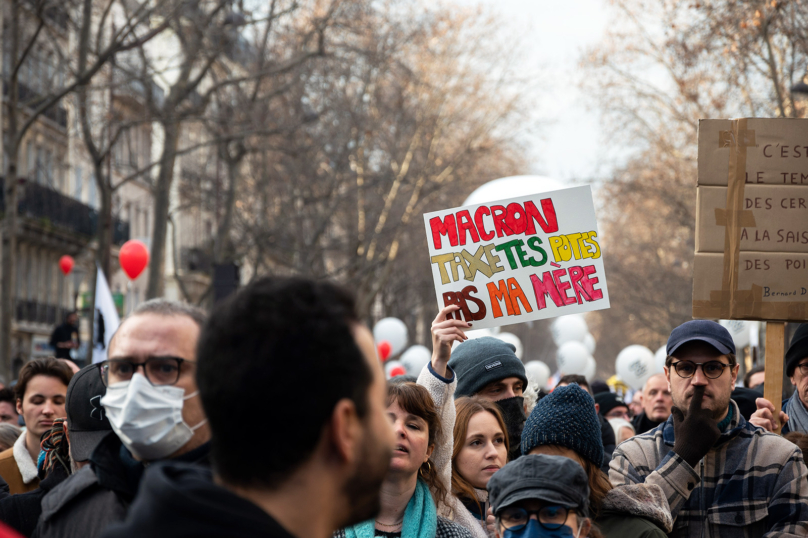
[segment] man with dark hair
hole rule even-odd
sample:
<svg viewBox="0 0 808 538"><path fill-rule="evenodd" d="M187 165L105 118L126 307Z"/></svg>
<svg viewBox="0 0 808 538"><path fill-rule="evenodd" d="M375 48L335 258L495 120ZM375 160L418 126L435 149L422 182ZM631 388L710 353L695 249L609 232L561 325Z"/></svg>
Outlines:
<svg viewBox="0 0 808 538"><path fill-rule="evenodd" d="M744 377L743 386L747 388L754 389L760 386L764 383L765 377L765 366L756 366L748 371Z"/></svg>
<svg viewBox="0 0 808 538"><path fill-rule="evenodd" d="M40 451L40 437L52 427L55 419L66 417L65 404L67 387L73 375L72 371L63 363L53 358L33 360L25 364L21 370L15 389L17 413L23 416L26 426L25 433L19 437L12 448L0 453L0 475L8 485L10 494L24 493L35 489L40 485L37 473L37 461Z"/></svg>
<svg viewBox="0 0 808 538"><path fill-rule="evenodd" d="M352 296L334 285L297 278L266 278L251 284L223 302L204 329L198 351L198 384L212 432L214 472L198 467L167 463L153 466L147 471L138 497L124 523L108 530L104 538L139 536L205 536L209 538L230 536L330 538L335 530L373 517L380 508L379 490L390 462L393 439L386 413L384 377L369 330L357 320ZM308 395L301 393L301 383L315 391Z"/></svg>
<svg viewBox="0 0 808 538"><path fill-rule="evenodd" d="M754 536L804 536L808 519L808 470L797 447L780 437L748 423L730 397L738 373L733 340L725 328L712 321L697 320L685 323L673 330L668 340L665 373L675 406L669 419L654 430L627 440L616 449L609 476L615 486L643 483L660 485L666 496L674 522L674 531L668 536L719 536L728 538Z"/></svg>
<svg viewBox="0 0 808 538"><path fill-rule="evenodd" d="M78 312L72 311L65 315L64 322L56 327L51 335L50 342L50 346L55 349L55 357L58 358L72 360L70 353L70 349L78 349L80 345L80 339L78 321Z"/></svg>
<svg viewBox="0 0 808 538"><path fill-rule="evenodd" d="M519 445L526 418L526 412L523 394L528 382L524 365L515 353L515 346L493 337L481 337L462 342L452 352L448 365L457 377L457 387L454 398L465 396L477 396L495 402L499 408L507 427L511 450L509 456L509 461L520 457ZM452 323L452 318L441 321L435 320L442 326ZM451 380L436 376L447 384ZM467 323L466 329L472 325Z"/></svg>
<svg viewBox="0 0 808 538"><path fill-rule="evenodd" d="M600 412L600 405L596 400L595 408L601 431L601 436L604 448L603 461L600 468L605 472L608 472L609 466L616 444L616 439L613 428ZM556 387L563 387L572 384L576 384L586 391L592 396L591 389L584 375L568 374L561 377Z"/></svg>
<svg viewBox="0 0 808 538"><path fill-rule="evenodd" d="M16 426L19 425L19 415L16 409L16 400L13 389L9 388L0 389L0 423L8 423Z"/></svg>
<svg viewBox="0 0 808 538"><path fill-rule="evenodd" d="M53 489L42 500L42 513L34 535L40 538L94 538L112 523L123 520L138 490L146 464L168 459L207 465L210 451L210 434L196 384L196 348L205 314L196 307L164 299L154 299L141 304L120 324L109 345L108 360L97 365L95 373L106 387L103 397L88 400L90 413L107 418L114 433L105 436L95 433L84 436L98 443L88 455L82 439L76 446L80 453L75 455L77 460L89 458L90 463Z"/></svg>

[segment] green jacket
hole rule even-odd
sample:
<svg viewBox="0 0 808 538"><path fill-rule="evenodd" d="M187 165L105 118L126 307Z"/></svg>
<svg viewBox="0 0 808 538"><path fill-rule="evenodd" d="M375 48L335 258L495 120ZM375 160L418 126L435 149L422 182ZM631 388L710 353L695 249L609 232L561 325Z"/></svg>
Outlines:
<svg viewBox="0 0 808 538"><path fill-rule="evenodd" d="M635 486L625 486L611 490L607 495L602 504L599 516L595 520L596 524L606 538L666 538L668 532L672 531L672 520L667 500L660 486L641 484L639 488Z"/></svg>

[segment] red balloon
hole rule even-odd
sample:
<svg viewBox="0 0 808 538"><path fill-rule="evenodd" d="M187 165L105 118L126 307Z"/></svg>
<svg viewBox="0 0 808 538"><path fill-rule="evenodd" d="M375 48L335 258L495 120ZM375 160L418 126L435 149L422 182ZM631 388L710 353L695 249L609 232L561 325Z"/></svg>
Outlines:
<svg viewBox="0 0 808 538"><path fill-rule="evenodd" d="M119 257L120 264L123 270L131 280L136 279L142 272L148 264L149 260L149 253L147 248L141 241L135 240L130 240L123 244L120 250Z"/></svg>
<svg viewBox="0 0 808 538"><path fill-rule="evenodd" d="M390 377L392 378L397 376L401 376L406 374L406 372L405 368L401 366L398 366L390 370Z"/></svg>
<svg viewBox="0 0 808 538"><path fill-rule="evenodd" d="M65 255L60 258L59 262L59 266L61 270L65 276L71 272L74 265L74 260L70 255Z"/></svg>
<svg viewBox="0 0 808 538"><path fill-rule="evenodd" d="M380 357L382 361L386 361L389 357L392 350L391 344L388 341L384 340L379 342L377 346L377 350Z"/></svg>

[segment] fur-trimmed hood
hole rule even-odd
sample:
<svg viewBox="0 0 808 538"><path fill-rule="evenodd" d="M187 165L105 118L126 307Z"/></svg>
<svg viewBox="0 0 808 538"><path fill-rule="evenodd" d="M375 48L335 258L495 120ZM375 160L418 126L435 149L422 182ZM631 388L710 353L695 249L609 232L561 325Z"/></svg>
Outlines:
<svg viewBox="0 0 808 538"><path fill-rule="evenodd" d="M651 484L636 484L613 488L603 500L601 510L602 514L625 514L646 519L657 525L666 533L670 533L674 527L669 505L661 487Z"/></svg>

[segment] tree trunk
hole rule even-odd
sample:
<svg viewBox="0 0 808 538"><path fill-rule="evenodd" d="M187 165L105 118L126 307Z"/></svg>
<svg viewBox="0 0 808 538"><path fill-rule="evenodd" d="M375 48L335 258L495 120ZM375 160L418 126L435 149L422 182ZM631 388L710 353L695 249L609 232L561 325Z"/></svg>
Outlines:
<svg viewBox="0 0 808 538"><path fill-rule="evenodd" d="M97 185L100 199L98 234L97 262L108 281L110 279L111 249L113 232L112 223L112 191L110 183L104 174L103 165L96 165L95 169Z"/></svg>
<svg viewBox="0 0 808 538"><path fill-rule="evenodd" d="M217 265L231 261L230 234L234 214L238 177L238 167L244 153L240 153L240 155L232 159L228 157L225 161L228 175L228 187L226 195L224 213L223 217L217 228L214 246L214 261Z"/></svg>
<svg viewBox="0 0 808 538"><path fill-rule="evenodd" d="M5 193L5 206L4 225L2 237L2 278L0 282L0 363L3 372L9 382L13 379L12 336L12 327L14 316L15 263L17 253L18 189L18 152L20 145L18 139L18 71L14 71L9 82L8 118L7 143L5 148L8 164L4 187ZM19 26L19 5L17 0L11 2L11 19L9 27L11 34L10 53L11 71L16 63L19 56L20 31Z"/></svg>
<svg viewBox="0 0 808 538"><path fill-rule="evenodd" d="M164 131L163 149L160 161L160 166L154 192L154 213L151 250L151 259L148 269L148 285L146 293L147 299L161 297L164 292L164 276L166 239L168 218L170 207L170 200L171 186L173 179L177 148L180 132L180 123L175 119L171 118L163 123Z"/></svg>

